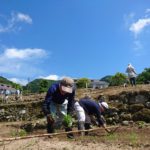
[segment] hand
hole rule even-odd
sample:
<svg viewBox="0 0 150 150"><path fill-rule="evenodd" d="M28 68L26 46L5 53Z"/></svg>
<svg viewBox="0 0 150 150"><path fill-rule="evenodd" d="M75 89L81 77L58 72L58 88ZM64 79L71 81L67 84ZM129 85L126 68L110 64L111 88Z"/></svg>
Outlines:
<svg viewBox="0 0 150 150"><path fill-rule="evenodd" d="M48 113L47 118L48 123L53 124L55 121L51 114L49 114Z"/></svg>
<svg viewBox="0 0 150 150"><path fill-rule="evenodd" d="M112 132L112 131L106 128L105 129L106 132L111 134Z"/></svg>
<svg viewBox="0 0 150 150"><path fill-rule="evenodd" d="M103 124L103 126L106 132L108 133L112 133L112 131L106 127L106 124Z"/></svg>

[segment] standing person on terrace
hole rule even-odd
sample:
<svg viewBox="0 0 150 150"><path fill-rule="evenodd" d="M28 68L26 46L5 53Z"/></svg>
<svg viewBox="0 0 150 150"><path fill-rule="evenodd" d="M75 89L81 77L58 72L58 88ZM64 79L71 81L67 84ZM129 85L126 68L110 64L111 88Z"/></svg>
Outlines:
<svg viewBox="0 0 150 150"><path fill-rule="evenodd" d="M133 66L129 63L126 70L126 73L128 73L128 77L131 85L134 86L136 86L136 78L137 74Z"/></svg>
<svg viewBox="0 0 150 150"><path fill-rule="evenodd" d="M71 114L73 110L74 100L75 95L74 80L69 77L64 77L60 82L54 83L54 84L50 86L46 95L45 100L43 104L43 109L45 116L46 114L47 120L47 132L50 133L54 133L54 131L57 126L61 126L63 124L63 120L64 118L67 114ZM66 126L65 131L72 131L72 129L71 127L67 127ZM67 137L72 138L73 138L73 134L69 133L71 134L67 134Z"/></svg>

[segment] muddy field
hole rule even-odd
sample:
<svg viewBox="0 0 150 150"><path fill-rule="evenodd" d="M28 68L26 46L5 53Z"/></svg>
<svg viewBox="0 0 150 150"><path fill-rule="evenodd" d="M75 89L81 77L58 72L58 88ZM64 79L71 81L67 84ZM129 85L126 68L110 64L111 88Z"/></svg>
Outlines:
<svg viewBox="0 0 150 150"><path fill-rule="evenodd" d="M17 140L4 142L0 142L0 150L93 150L144 150L150 150L150 125L146 125L141 127L137 126L128 127L124 126L119 127L115 133L111 134L106 133L102 128L102 130L90 132L88 136L80 136L79 134L75 134L75 138L73 139L69 139L64 135L58 135L51 138L48 138L47 136L35 138ZM1 137L0 138L3 139L10 137L14 137L14 136L11 131L15 132L14 127L7 126L1 125L1 129L0 127L1 133ZM39 130L29 134L28 135L47 133L46 132L45 130ZM61 132L63 131L59 131L57 132ZM24 136L23 134L20 136Z"/></svg>

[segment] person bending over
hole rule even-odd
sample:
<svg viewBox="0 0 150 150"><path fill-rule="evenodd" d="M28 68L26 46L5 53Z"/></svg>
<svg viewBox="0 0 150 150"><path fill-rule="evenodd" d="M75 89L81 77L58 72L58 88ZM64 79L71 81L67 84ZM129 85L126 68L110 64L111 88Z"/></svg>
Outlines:
<svg viewBox="0 0 150 150"><path fill-rule="evenodd" d="M43 104L43 111L47 118L47 132L50 133L54 133L55 128L58 126L61 127L59 126L63 125L63 120L65 116L72 113L73 109L75 93L74 82L74 80L69 77L65 77L59 82L52 84L48 90L44 101ZM70 127L66 127L65 129L66 133L68 131L72 131L72 128ZM73 134L68 134L66 135L70 138L73 138Z"/></svg>
<svg viewBox="0 0 150 150"><path fill-rule="evenodd" d="M85 130L85 129L87 130L91 128L90 126L91 124L91 120L90 116L95 116L97 123L98 121L98 125L100 128L100 126L104 127L104 129L108 132L109 132L111 131L106 128L106 124L102 115L102 113L103 113L109 108L107 103L103 101L101 101L97 102L89 98L82 98L84 99L80 99L80 100L75 102L74 107L77 115L78 121L78 129L81 130ZM84 135L83 132L82 135Z"/></svg>

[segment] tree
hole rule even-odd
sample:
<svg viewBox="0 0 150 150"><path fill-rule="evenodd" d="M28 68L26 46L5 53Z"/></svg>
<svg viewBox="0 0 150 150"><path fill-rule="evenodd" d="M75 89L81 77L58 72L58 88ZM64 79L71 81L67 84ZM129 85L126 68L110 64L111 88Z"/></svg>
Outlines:
<svg viewBox="0 0 150 150"><path fill-rule="evenodd" d="M110 85L113 86L118 86L124 84L126 82L127 76L125 74L121 73L117 72L119 73L116 73L113 77L112 75Z"/></svg>
<svg viewBox="0 0 150 150"><path fill-rule="evenodd" d="M110 84L112 76L113 75L108 75L100 79L100 81L104 81L109 83Z"/></svg>
<svg viewBox="0 0 150 150"><path fill-rule="evenodd" d="M28 92L35 93L39 93L41 91L42 92L44 90L41 89L40 88L41 84L43 86L41 82L43 82L43 80L46 80L48 82L47 91L48 89L53 83L58 82L53 80L40 79L36 79L30 82L25 86L23 88L24 91L27 91L28 89ZM44 89L45 92L47 90L45 89Z"/></svg>
<svg viewBox="0 0 150 150"><path fill-rule="evenodd" d="M23 89L21 85L16 83L13 83L12 87L16 89L22 90Z"/></svg>
<svg viewBox="0 0 150 150"><path fill-rule="evenodd" d="M88 87L88 86L90 82L91 81L87 78L80 78L77 82L76 84L78 88L84 88Z"/></svg>
<svg viewBox="0 0 150 150"><path fill-rule="evenodd" d="M145 68L143 72L142 73L138 75L137 79L137 83L149 83L150 81L150 68Z"/></svg>
<svg viewBox="0 0 150 150"><path fill-rule="evenodd" d="M39 89L39 93L42 93L47 91L48 87L48 81L46 80L41 80Z"/></svg>

